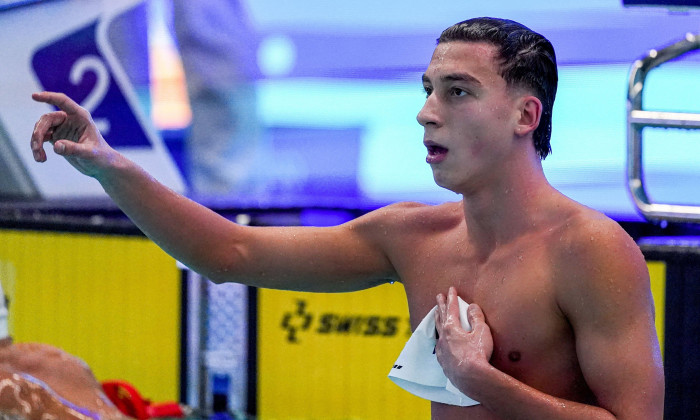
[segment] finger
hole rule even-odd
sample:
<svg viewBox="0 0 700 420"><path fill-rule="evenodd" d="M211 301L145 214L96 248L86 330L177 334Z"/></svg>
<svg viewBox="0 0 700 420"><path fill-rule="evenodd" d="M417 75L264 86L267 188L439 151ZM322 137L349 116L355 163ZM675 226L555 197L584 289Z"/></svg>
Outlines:
<svg viewBox="0 0 700 420"><path fill-rule="evenodd" d="M485 325L485 317L483 312L480 307L476 304L473 303L468 306L467 311L468 321L474 331L478 326Z"/></svg>
<svg viewBox="0 0 700 420"><path fill-rule="evenodd" d="M436 298L438 309L439 310L443 310L446 306L446 298L444 294L441 293L436 296Z"/></svg>
<svg viewBox="0 0 700 420"><path fill-rule="evenodd" d="M437 332L439 337L442 330L442 325L444 318L444 313L446 309L446 305L445 298L444 294L441 293L436 296L437 305L437 309L435 312L435 323Z"/></svg>
<svg viewBox="0 0 700 420"><path fill-rule="evenodd" d="M37 122L33 131L30 142L30 146L33 156L34 160L38 162L42 162L46 161L46 156L45 152L43 148L44 136L39 134L38 133L38 128L39 122Z"/></svg>
<svg viewBox="0 0 700 420"><path fill-rule="evenodd" d="M42 162L46 160L46 155L43 148L43 143L48 140L51 140L51 137L55 128L64 122L67 116L66 116L65 112L59 111L43 115L35 125L32 135L30 145L35 161Z"/></svg>
<svg viewBox="0 0 700 420"><path fill-rule="evenodd" d="M459 319L459 303L458 298L457 291L455 287L450 287L448 292L447 309L449 315L455 316Z"/></svg>
<svg viewBox="0 0 700 420"><path fill-rule="evenodd" d="M67 118L67 114L63 111L56 111L42 115L35 125L32 138L36 137L44 141L50 140L53 133L53 129L59 126L65 122Z"/></svg>
<svg viewBox="0 0 700 420"><path fill-rule="evenodd" d="M446 301L445 300L444 296L443 296L441 308L441 320L445 325L453 323L456 323L456 325L460 325L459 305L456 288L450 286L448 293Z"/></svg>
<svg viewBox="0 0 700 420"><path fill-rule="evenodd" d="M69 114L73 114L81 112L83 108L63 93L55 92L41 92L32 94L32 99L38 102L46 103L52 105Z"/></svg>
<svg viewBox="0 0 700 420"><path fill-rule="evenodd" d="M436 298L437 302L437 306L436 315L439 315L439 319L441 323L445 321L446 320L447 312L447 302L446 298L444 294L440 293L441 294L438 294Z"/></svg>

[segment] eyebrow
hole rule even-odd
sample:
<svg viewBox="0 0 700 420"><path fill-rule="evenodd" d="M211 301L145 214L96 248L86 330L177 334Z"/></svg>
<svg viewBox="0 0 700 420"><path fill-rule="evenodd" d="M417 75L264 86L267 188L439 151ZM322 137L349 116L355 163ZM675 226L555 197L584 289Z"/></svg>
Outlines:
<svg viewBox="0 0 700 420"><path fill-rule="evenodd" d="M482 84L478 79L468 74L464 73L453 73L451 74L444 75L438 78L444 82L448 82L459 81L466 82L477 86L481 86ZM422 74L422 79L423 83L431 83L430 78L426 74Z"/></svg>

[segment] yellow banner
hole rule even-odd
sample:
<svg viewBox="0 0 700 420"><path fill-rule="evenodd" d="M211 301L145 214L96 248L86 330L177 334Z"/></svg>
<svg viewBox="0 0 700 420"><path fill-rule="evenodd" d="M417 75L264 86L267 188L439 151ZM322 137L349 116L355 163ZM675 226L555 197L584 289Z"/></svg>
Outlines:
<svg viewBox="0 0 700 420"><path fill-rule="evenodd" d="M146 238L128 236L0 230L0 280L9 299L10 332L18 342L42 342L59 347L83 359L91 366L98 380L121 379L131 382L146 397L155 401L179 399L179 382L180 280L175 261Z"/></svg>
<svg viewBox="0 0 700 420"><path fill-rule="evenodd" d="M387 376L393 364L411 333L404 290L400 284L386 285L360 292L337 294L321 294L259 290L258 301L258 416L262 420L279 419L423 419L430 417L430 402L409 394L391 382Z"/></svg>
<svg viewBox="0 0 700 420"><path fill-rule="evenodd" d="M665 332L664 328L665 318L665 306L666 284L666 264L661 261L648 261L647 264L650 277L651 288L655 306L655 323L661 349L662 357L664 353L664 342Z"/></svg>

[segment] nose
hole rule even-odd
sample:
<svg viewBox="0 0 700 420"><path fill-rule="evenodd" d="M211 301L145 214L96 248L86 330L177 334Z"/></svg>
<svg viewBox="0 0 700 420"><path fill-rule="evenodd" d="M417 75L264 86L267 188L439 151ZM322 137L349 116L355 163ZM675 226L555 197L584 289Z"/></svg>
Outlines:
<svg viewBox="0 0 700 420"><path fill-rule="evenodd" d="M425 127L430 124L438 125L439 121L437 113L437 100L436 95L432 94L427 97L425 102L422 108L419 112L416 117L418 122L421 126Z"/></svg>

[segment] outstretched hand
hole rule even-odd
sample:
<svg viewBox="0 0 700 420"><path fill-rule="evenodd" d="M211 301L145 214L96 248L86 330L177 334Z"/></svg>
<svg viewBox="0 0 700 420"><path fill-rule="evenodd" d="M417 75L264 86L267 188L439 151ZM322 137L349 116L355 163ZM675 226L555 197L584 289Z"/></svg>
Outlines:
<svg viewBox="0 0 700 420"><path fill-rule="evenodd" d="M95 125L89 112L83 108L63 93L45 92L32 94L33 100L56 106L60 110L42 115L35 125L31 140L31 148L35 161L42 162L48 160L44 147L45 142L51 142L55 153L64 157L68 162L82 173L89 176L97 177L118 155L105 141Z"/></svg>
<svg viewBox="0 0 700 420"><path fill-rule="evenodd" d="M454 287L450 287L447 298L442 293L437 296L438 309L435 314L436 327L438 335L438 341L435 349L437 358L447 378L466 395L470 396L474 395L472 390L476 389L480 372L488 366L493 350L493 340L490 328L486 323L484 314L479 306L475 304L470 304L467 310L468 321L472 328L469 332L463 329L460 322L459 306L457 292Z"/></svg>

